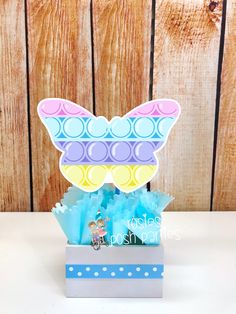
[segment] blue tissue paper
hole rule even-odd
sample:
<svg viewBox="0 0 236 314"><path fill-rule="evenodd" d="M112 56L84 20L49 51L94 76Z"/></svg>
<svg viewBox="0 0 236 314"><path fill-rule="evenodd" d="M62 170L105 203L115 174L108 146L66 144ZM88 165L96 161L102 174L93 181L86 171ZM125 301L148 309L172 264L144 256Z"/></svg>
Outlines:
<svg viewBox="0 0 236 314"><path fill-rule="evenodd" d="M160 243L160 235L161 213L174 198L162 192L150 192L143 188L128 194L122 192L118 190L111 185L105 184L100 190L90 193L85 192L73 186L69 188L62 198L61 203L57 203L52 211L65 234L70 244L90 245L92 240L91 232L89 227L89 223L93 222L98 231L105 233L105 241L112 245L121 245L134 244L127 240L127 234L130 239L140 238L142 244L151 245L156 245ZM103 219L104 225L101 230L99 226L99 220Z"/></svg>

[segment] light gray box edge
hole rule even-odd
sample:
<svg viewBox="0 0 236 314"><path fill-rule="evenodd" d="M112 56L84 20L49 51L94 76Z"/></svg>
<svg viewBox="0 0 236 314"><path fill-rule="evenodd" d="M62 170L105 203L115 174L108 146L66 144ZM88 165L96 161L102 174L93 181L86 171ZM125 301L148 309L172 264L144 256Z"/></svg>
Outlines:
<svg viewBox="0 0 236 314"><path fill-rule="evenodd" d="M88 297L95 298L133 298L137 297L142 298L160 298L163 294L163 279L86 279L75 278L71 279L66 279L66 296L74 298L84 298ZM146 264L164 264L164 250L162 245L156 246L122 246L102 247L100 251L95 251L91 246L71 245L67 244L66 249L66 264Z"/></svg>

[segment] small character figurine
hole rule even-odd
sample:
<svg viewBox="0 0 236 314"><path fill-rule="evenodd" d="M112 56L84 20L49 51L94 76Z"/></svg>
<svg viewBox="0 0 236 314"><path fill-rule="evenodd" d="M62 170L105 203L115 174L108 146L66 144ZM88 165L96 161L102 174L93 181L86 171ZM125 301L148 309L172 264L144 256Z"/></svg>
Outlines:
<svg viewBox="0 0 236 314"><path fill-rule="evenodd" d="M104 238L107 233L107 231L105 229L105 223L104 219L98 219L97 222L97 229L99 233L100 240L102 244L106 244L105 238Z"/></svg>
<svg viewBox="0 0 236 314"><path fill-rule="evenodd" d="M99 230L97 229L97 225L95 221L91 221L90 223L89 221L88 227L89 227L92 238L92 245L94 249L98 250L100 247L100 239Z"/></svg>

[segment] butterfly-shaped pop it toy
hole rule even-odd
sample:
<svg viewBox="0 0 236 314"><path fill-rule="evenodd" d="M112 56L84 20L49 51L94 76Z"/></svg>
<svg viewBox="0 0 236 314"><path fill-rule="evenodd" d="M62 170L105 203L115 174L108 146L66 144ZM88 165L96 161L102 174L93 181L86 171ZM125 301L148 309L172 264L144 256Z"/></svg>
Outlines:
<svg viewBox="0 0 236 314"><path fill-rule="evenodd" d="M158 160L153 153L163 148L172 127L180 115L180 106L176 101L169 99L164 99L149 101L135 108L122 117L116 116L110 122L103 116L96 117L92 113L80 106L70 101L62 99L50 98L41 101L38 106L38 112L41 119L48 131L54 144L62 153L60 160L60 169L65 178L74 185L83 190L89 192L96 191L106 182L113 182L122 192L132 192L150 181L155 174L158 168Z"/></svg>

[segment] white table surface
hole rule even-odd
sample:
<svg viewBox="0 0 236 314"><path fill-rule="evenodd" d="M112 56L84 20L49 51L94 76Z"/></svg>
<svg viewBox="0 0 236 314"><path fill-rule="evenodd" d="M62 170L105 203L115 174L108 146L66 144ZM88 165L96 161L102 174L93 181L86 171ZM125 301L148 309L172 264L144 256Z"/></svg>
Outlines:
<svg viewBox="0 0 236 314"><path fill-rule="evenodd" d="M128 314L171 313L192 314L197 313L218 314L236 314L236 212L194 212L168 212L163 215L162 236L165 249L165 260L164 295L163 299L67 299L64 295L64 252L66 240L59 226L51 213L0 213L0 314L71 314L76 313L83 314L130 313Z"/></svg>

